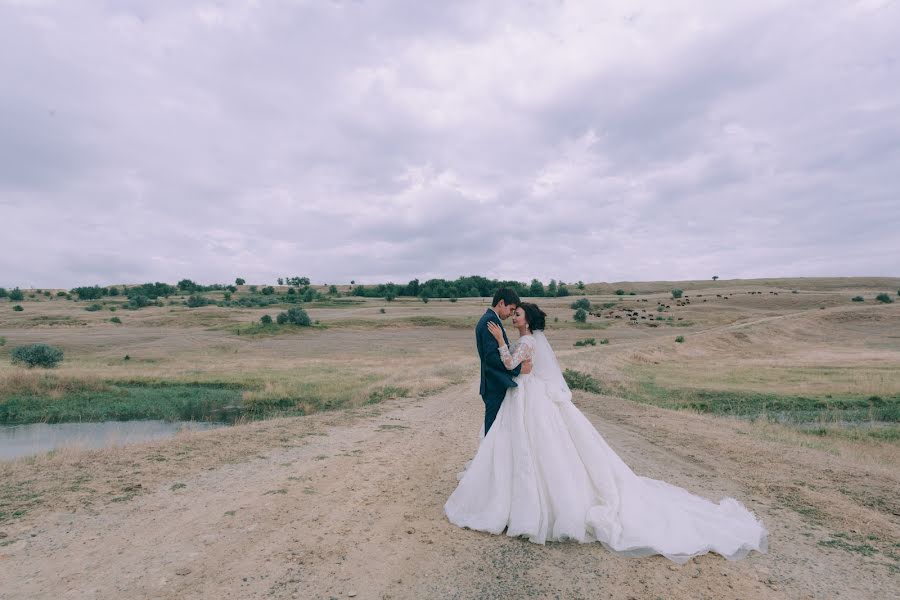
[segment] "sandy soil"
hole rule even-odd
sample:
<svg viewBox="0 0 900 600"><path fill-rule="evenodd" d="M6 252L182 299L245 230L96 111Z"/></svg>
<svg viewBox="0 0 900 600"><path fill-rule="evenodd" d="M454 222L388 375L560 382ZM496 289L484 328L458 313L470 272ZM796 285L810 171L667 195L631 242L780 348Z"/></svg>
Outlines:
<svg viewBox="0 0 900 600"><path fill-rule="evenodd" d="M422 400L397 400L376 408L280 420L185 436L179 442L131 447L114 466L98 460L96 479L124 483L129 494L75 510L52 504L0 529L0 598L639 598L897 598L900 586L897 556L900 539L900 475L888 465L868 465L779 438L777 428L654 408L604 396L577 394L577 402L615 449L638 473L667 480L709 497L734 496L758 513L770 531L770 552L733 563L709 554L680 567L662 558L625 559L611 555L599 545L557 544L538 546L522 540L458 529L443 518L442 505L456 485L456 474L475 450L482 407L471 381ZM153 471L140 468L140 459L165 447L227 443L239 435L241 457L223 462L208 453L186 458L180 467ZM133 478L122 474L130 455L135 462ZM273 444L271 431L291 443Z"/></svg>

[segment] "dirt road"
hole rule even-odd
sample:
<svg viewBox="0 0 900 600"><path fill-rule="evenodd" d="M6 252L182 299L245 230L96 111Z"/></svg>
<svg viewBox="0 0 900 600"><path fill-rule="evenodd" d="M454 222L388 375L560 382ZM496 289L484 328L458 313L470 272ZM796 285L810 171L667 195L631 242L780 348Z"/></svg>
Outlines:
<svg viewBox="0 0 900 600"><path fill-rule="evenodd" d="M732 563L712 554L678 566L660 557L629 559L612 556L599 545L555 544L540 546L521 540L458 529L443 518L442 505L456 485L456 473L474 452L482 408L470 382L421 400L395 400L376 409L331 413L244 426L260 430L277 427L284 445L240 441L246 451L243 459L207 466L187 459L182 473L141 471L138 492L78 511L40 509L0 528L0 596L4 598L553 598L887 598L900 590L898 474L770 436L751 424L641 406L612 397L578 394L575 400L626 462L640 474L663 479L709 497L734 496L756 511L770 531L770 552ZM197 442L227 443L239 428L192 434ZM158 442L130 450L136 458L163 446Z"/></svg>

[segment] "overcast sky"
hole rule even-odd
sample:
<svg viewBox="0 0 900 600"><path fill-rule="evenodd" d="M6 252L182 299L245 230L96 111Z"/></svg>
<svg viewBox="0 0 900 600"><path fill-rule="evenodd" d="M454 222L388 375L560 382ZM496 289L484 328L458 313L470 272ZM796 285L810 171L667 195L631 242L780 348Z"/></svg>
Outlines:
<svg viewBox="0 0 900 600"><path fill-rule="evenodd" d="M261 284L286 275L310 276L317 283L379 282L479 274L501 278L596 281L837 275L900 276L900 2L887 0L741 1L545 1L471 2L376 1L0 0L0 286L47 287L192 279L205 283L232 281L237 275Z"/></svg>

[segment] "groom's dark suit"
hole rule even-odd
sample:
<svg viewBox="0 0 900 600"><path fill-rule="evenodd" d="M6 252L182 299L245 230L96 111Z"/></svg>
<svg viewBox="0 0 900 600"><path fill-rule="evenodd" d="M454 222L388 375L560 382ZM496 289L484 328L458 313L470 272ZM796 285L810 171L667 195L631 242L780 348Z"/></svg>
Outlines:
<svg viewBox="0 0 900 600"><path fill-rule="evenodd" d="M520 374L521 364L508 371L503 364L498 349L498 343L489 330L487 324L492 321L499 325L503 331L504 340L509 343L501 320L493 309L488 309L479 321L475 329L476 343L481 365L481 373L480 394L485 404L485 414L484 429L486 435L495 419L508 388L517 387L517 383L511 378Z"/></svg>

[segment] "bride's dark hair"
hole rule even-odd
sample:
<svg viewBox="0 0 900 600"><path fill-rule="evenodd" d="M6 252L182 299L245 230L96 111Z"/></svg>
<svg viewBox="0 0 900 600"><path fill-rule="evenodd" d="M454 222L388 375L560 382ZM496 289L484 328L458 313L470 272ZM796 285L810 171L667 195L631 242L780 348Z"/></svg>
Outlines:
<svg viewBox="0 0 900 600"><path fill-rule="evenodd" d="M526 302L522 302L519 306L524 310L525 317L531 331L545 330L546 321L546 313L539 308L536 304Z"/></svg>

